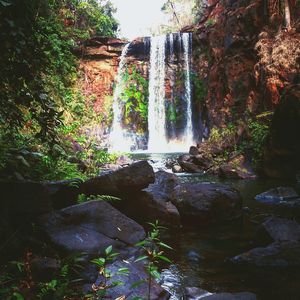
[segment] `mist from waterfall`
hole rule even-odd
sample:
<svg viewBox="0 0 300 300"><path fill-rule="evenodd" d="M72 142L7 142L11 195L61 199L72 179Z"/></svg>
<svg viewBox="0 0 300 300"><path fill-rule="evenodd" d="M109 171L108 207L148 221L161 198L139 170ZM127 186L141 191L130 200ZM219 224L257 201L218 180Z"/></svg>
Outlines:
<svg viewBox="0 0 300 300"><path fill-rule="evenodd" d="M134 141L131 135L123 127L122 121L123 117L123 109L125 104L121 97L122 92L125 85L124 78L123 78L126 68L126 56L130 47L130 43L125 45L122 51L119 64L116 82L116 85L113 96L113 120L110 134L109 139L109 152L131 152L131 147Z"/></svg>

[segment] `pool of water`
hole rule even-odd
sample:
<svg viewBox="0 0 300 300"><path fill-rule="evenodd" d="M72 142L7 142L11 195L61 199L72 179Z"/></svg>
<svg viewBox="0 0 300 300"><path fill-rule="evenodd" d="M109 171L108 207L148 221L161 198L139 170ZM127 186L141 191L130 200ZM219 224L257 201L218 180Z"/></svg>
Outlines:
<svg viewBox="0 0 300 300"><path fill-rule="evenodd" d="M163 271L162 280L164 285L173 295L173 299L182 299L184 287L198 287L213 293L220 292L243 292L247 291L256 293L259 299L273 299L292 300L300 299L300 271L296 268L264 268L235 266L229 262L229 258L258 246L253 243L255 232L259 223L268 216L277 214L277 211L270 210L256 202L254 197L258 194L274 187L283 186L292 186L300 193L299 184L286 180L259 179L251 180L222 180L216 177L203 174L179 174L180 182L218 182L231 185L240 192L244 209L243 217L234 223L220 226L200 227L192 227L184 226L181 230L169 231L164 238L175 250L168 254L174 263ZM150 159L152 164L159 169L165 169L165 163L178 157L179 153L169 154L141 154L134 158L143 159Z"/></svg>

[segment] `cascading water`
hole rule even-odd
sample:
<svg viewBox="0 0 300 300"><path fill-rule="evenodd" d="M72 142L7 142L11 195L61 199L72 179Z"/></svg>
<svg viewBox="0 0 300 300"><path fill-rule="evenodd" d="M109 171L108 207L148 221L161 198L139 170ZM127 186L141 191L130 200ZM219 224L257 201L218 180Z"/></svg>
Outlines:
<svg viewBox="0 0 300 300"><path fill-rule="evenodd" d="M167 35L152 37L143 39L143 59L147 62L150 54L149 64L149 87L148 110L148 129L143 135L133 132L133 128L138 128L139 124L124 125L124 109L126 102L121 98L122 92L126 86L124 76L126 69L126 54L130 56L131 61L134 54L134 43L126 45L122 52L118 72L113 100L113 120L109 142L109 149L111 152L118 151L127 152L147 148L147 152L165 153L166 152L185 152L193 142L193 137L194 133L192 111L192 92L190 71L191 72L192 33L173 33ZM132 46L129 54L128 52L130 45ZM143 75L146 79L148 75Z"/></svg>
<svg viewBox="0 0 300 300"><path fill-rule="evenodd" d="M192 113L191 92L191 85L190 74L191 66L190 68L191 60L190 56L191 50L190 52L191 45L191 34L189 33L183 33L182 37L183 43L184 56L185 70L185 90L186 112L186 124L184 136L184 143L187 144L191 145L193 142L193 132Z"/></svg>
<svg viewBox="0 0 300 300"><path fill-rule="evenodd" d="M148 149L149 152L164 152L167 146L166 125L165 95L165 52L166 36L159 36L151 38L150 60L149 83L149 92L148 115L148 130L149 132Z"/></svg>
<svg viewBox="0 0 300 300"><path fill-rule="evenodd" d="M110 152L130 152L133 143L132 139L127 131L123 128L122 123L124 103L121 98L121 94L124 86L124 81L123 77L126 66L126 56L130 46L130 42L123 48L118 69L116 84L116 87L114 91L113 100L113 119L109 141L109 148Z"/></svg>

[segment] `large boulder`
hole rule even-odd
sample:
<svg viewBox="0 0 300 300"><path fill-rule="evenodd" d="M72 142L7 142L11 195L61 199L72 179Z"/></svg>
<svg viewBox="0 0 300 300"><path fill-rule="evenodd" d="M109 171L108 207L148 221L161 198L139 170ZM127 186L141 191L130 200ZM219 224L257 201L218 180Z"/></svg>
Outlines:
<svg viewBox="0 0 300 300"><path fill-rule="evenodd" d="M114 204L117 208L138 222L153 222L153 220L159 220L161 224L171 227L180 225L180 218L178 210L171 201L170 195L179 182L177 176L173 174L161 171L155 173L155 182L149 185L149 187L140 192L127 192L124 196L124 201L119 201Z"/></svg>
<svg viewBox="0 0 300 300"><path fill-rule="evenodd" d="M202 223L215 223L232 220L240 215L241 209L241 199L239 193L234 189L226 185L211 183L206 183L188 184L189 183L176 186L172 194L172 202L178 209L181 216L182 217L189 221L194 221Z"/></svg>
<svg viewBox="0 0 300 300"><path fill-rule="evenodd" d="M97 177L89 179L82 184L81 189L82 193L89 195L99 195L106 194L116 196L122 196L122 194L128 192L128 190L133 191L139 191L149 186L149 184L154 183L155 177L153 169L147 161L139 161L128 166L111 172L107 172Z"/></svg>
<svg viewBox="0 0 300 300"><path fill-rule="evenodd" d="M245 157L243 155L239 155L231 159L226 163L221 165L219 169L219 175L221 178L234 179L253 179L257 177L246 161Z"/></svg>
<svg viewBox="0 0 300 300"><path fill-rule="evenodd" d="M120 249L136 243L145 237L145 233L142 227L134 221L128 218L105 201L98 200L76 205L42 216L40 221L41 225L50 241L56 246L61 249L71 253L80 252L97 255L103 253L104 249L111 245L115 248Z"/></svg>

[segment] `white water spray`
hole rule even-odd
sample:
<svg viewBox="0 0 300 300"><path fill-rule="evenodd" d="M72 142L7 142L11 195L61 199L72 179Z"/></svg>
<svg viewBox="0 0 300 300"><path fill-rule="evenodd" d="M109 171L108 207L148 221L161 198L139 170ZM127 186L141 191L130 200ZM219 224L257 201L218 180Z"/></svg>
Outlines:
<svg viewBox="0 0 300 300"><path fill-rule="evenodd" d="M148 128L149 132L148 149L149 152L160 152L167 148L166 125L165 95L165 54L166 36L151 37L150 65L149 78L149 93L148 116Z"/></svg>
<svg viewBox="0 0 300 300"><path fill-rule="evenodd" d="M193 132L192 113L191 92L191 87L190 72L191 68L190 66L191 62L190 53L190 33L183 33L182 39L183 41L184 58L185 70L185 90L186 112L186 124L184 136L184 143L188 145L192 145L193 143Z"/></svg>
<svg viewBox="0 0 300 300"><path fill-rule="evenodd" d="M130 46L130 42L123 48L118 69L117 77L116 81L116 85L113 97L113 119L111 131L109 141L109 152L130 152L133 143L132 139L127 131L123 129L122 122L124 103L121 98L121 94L125 84L123 76L124 76L126 65L126 56Z"/></svg>

